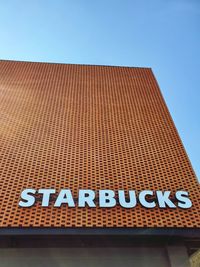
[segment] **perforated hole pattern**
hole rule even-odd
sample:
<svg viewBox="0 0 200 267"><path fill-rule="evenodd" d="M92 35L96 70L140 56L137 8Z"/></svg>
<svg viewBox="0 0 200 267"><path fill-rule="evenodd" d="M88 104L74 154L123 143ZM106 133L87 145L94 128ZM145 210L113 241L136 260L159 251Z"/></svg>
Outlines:
<svg viewBox="0 0 200 267"><path fill-rule="evenodd" d="M199 206L199 185L169 113L151 69L147 68L76 65L6 61L0 61L0 215L0 227L196 227L200 227ZM119 206L112 208L68 208L64 205L60 208L48 207L43 209L38 201L32 208L22 208L18 207L21 191L26 188L54 188L58 191L62 188L70 188L76 197L78 189L146 190L170 190L174 192L181 189L188 190L194 206L189 210L177 209L145 209L139 205L132 209L124 209Z"/></svg>

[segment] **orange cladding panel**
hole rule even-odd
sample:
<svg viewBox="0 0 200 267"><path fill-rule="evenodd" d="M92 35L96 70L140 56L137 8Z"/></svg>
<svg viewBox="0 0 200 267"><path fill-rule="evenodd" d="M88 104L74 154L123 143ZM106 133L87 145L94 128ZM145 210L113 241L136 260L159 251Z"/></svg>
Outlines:
<svg viewBox="0 0 200 267"><path fill-rule="evenodd" d="M143 68L100 66L59 64L5 61L0 61L0 210L0 227L7 227L180 227L200 227L199 185L153 74L150 68ZM147 189L154 190L170 190L174 192L181 189L188 191L193 204L192 209L158 209L145 209L139 205L131 209L124 209L118 205L113 208L68 208L65 204L60 208L56 208L51 205L47 208L41 207L40 200L31 208L22 208L18 207L21 191L26 188L54 188L58 191L62 188L70 188L76 198L79 189L112 189L116 191L120 189L138 191Z"/></svg>

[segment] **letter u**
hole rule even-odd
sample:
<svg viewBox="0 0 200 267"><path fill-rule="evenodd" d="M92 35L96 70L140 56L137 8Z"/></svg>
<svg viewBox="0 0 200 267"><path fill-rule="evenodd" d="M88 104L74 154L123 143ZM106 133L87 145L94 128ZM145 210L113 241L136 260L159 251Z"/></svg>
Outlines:
<svg viewBox="0 0 200 267"><path fill-rule="evenodd" d="M136 198L136 194L135 191L131 190L127 191L129 192L129 201L126 200L125 194L124 190L118 190L119 199L119 203L122 207L127 208L132 208L136 206L137 202Z"/></svg>

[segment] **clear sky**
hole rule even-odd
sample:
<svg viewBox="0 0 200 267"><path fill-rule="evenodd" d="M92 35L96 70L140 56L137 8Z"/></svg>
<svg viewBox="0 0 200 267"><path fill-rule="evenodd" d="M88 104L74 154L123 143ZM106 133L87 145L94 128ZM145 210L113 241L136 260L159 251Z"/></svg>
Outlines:
<svg viewBox="0 0 200 267"><path fill-rule="evenodd" d="M23 0L0 0L0 59L6 59L55 62L108 65L138 66L151 67L154 72L180 135L198 178L200 178L200 73L200 0L45 0L37 0L31 1Z"/></svg>

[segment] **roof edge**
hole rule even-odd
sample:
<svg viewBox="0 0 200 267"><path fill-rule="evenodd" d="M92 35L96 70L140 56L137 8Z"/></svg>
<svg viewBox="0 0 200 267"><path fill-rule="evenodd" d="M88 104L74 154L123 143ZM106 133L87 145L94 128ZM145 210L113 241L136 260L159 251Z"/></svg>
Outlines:
<svg viewBox="0 0 200 267"><path fill-rule="evenodd" d="M22 236L37 235L113 235L118 236L122 235L143 236L175 236L191 238L200 238L200 228L125 228L119 227L113 228L105 227L107 228L93 227L90 228L88 227L83 228L79 227L66 228L64 227L60 228L44 227L23 227L18 228L14 227L7 228L3 227L4 228L0 228L0 236L19 236L24 235Z"/></svg>
<svg viewBox="0 0 200 267"><path fill-rule="evenodd" d="M107 67L124 68L131 68L142 69L146 69L150 70L153 68L149 67L139 67L133 66L117 65L113 65L97 64L89 64L83 63L85 64L77 63L71 63L55 62L37 61L23 60L7 59L1 59L0 57L0 62L11 62L28 63L33 63L46 64L50 64L65 65L69 65L86 66L90 66L103 67Z"/></svg>

